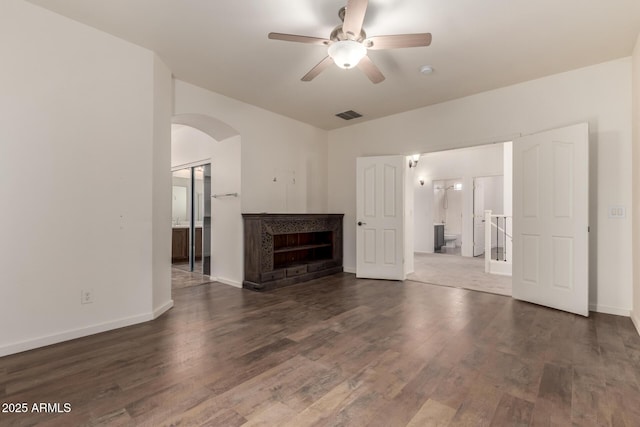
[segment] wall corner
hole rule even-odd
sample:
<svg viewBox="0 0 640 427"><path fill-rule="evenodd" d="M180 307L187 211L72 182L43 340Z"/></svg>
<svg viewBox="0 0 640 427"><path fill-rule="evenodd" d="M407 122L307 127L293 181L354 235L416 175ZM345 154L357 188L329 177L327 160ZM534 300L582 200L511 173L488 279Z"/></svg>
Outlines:
<svg viewBox="0 0 640 427"><path fill-rule="evenodd" d="M173 110L173 81L171 71L154 52L153 57L153 123L152 162L152 287L151 305L155 318L170 308L173 304L171 297L171 190L171 121Z"/></svg>

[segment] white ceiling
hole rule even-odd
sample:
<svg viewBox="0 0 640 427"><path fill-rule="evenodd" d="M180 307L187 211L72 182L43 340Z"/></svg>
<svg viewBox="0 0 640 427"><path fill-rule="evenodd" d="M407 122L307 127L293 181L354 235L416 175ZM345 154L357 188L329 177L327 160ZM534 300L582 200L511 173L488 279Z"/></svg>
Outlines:
<svg viewBox="0 0 640 427"><path fill-rule="evenodd" d="M34 3L155 51L172 70L176 78L325 129L332 129L536 78L630 55L640 30L640 0L370 0L363 27L369 36L405 33L432 32L433 41L430 47L368 52L386 77L384 82L374 86L359 69L345 70L332 66L310 83L299 79L326 55L326 47L266 39L270 31L327 38L332 29L340 23L337 13L347 0L28 0ZM348 122L333 115L352 108L365 116ZM426 63L436 70L429 76L421 75L417 69Z"/></svg>

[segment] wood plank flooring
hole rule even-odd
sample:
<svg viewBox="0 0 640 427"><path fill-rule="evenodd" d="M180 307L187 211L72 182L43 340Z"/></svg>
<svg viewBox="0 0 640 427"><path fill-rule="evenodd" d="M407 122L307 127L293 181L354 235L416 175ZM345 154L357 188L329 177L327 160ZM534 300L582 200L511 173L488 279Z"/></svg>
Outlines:
<svg viewBox="0 0 640 427"><path fill-rule="evenodd" d="M513 300L509 297L419 283L360 280L349 274L340 274L268 293L256 293L215 283L173 290L175 307L158 320L0 359L0 402L70 402L71 413L0 414L0 425L91 426L167 425L252 426L568 426L640 426L640 338L628 318L593 313L589 319Z"/></svg>

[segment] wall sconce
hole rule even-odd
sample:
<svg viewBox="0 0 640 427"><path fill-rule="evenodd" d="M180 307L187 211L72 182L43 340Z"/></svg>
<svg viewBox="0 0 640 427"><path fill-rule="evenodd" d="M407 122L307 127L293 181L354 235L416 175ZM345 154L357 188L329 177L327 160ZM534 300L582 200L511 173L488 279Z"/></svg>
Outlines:
<svg viewBox="0 0 640 427"><path fill-rule="evenodd" d="M420 185L423 186L424 186L424 182L425 182L423 178L420 178L419 181Z"/></svg>
<svg viewBox="0 0 640 427"><path fill-rule="evenodd" d="M420 155L419 154L416 154L412 155L410 160L409 161L409 166L410 168L415 167L417 166Z"/></svg>

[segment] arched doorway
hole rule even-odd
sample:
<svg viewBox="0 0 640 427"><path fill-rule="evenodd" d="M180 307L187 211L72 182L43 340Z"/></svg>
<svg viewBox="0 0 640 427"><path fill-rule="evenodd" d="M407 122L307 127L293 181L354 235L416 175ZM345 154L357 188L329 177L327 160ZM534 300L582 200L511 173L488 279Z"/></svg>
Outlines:
<svg viewBox="0 0 640 427"><path fill-rule="evenodd" d="M186 215L173 215L172 230L173 234L187 236L187 227L189 235L188 239L191 256L187 265L183 256L181 268L189 274L178 273L181 279L175 287L189 286L212 281L217 281L235 286L241 286L242 278L242 230L240 210L240 135L235 129L215 118L200 114L180 114L172 118L172 153L171 164L174 175L174 199L176 195L176 174L181 175L182 182L190 181L191 185L182 190L187 196L182 198L190 203L191 209L185 209ZM180 219L185 216L189 216L188 221Z"/></svg>

